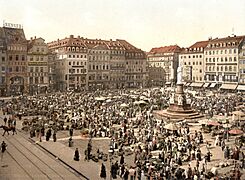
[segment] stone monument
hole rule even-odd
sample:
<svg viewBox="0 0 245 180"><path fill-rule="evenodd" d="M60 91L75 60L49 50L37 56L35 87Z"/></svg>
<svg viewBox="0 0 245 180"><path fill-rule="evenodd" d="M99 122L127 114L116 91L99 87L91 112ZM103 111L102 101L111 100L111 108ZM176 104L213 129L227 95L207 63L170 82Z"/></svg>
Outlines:
<svg viewBox="0 0 245 180"><path fill-rule="evenodd" d="M167 118L171 120L195 119L203 117L204 116L200 114L191 108L191 106L190 102L187 103L185 94L183 89L182 74L182 67L178 67L177 72L177 81L175 93L172 94L169 101L169 106L167 109L158 111L154 111L153 114L158 118Z"/></svg>

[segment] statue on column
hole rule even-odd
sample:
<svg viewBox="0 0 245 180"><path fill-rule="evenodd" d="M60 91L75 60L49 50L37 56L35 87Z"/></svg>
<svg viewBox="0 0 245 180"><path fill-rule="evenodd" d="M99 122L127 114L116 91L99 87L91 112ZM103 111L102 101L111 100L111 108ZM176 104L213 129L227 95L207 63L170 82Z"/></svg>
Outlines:
<svg viewBox="0 0 245 180"><path fill-rule="evenodd" d="M183 99L182 95L179 95L178 98L178 105L182 106L183 104Z"/></svg>
<svg viewBox="0 0 245 180"><path fill-rule="evenodd" d="M170 104L174 104L174 94L173 92L170 98Z"/></svg>
<svg viewBox="0 0 245 180"><path fill-rule="evenodd" d="M182 68L180 65L177 69L177 84L181 84L182 82Z"/></svg>

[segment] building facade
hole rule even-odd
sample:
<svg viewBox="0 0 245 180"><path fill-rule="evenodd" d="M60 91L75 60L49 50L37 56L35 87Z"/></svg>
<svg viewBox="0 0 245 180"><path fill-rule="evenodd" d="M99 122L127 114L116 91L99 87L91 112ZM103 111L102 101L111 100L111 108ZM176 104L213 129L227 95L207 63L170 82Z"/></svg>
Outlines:
<svg viewBox="0 0 245 180"><path fill-rule="evenodd" d="M28 50L27 54L28 68L28 77L29 93L31 94L35 94L47 92L49 85L49 78L48 74L49 70L48 65L48 57L49 59L48 47L44 39L34 37L36 38L31 38L28 42Z"/></svg>
<svg viewBox="0 0 245 180"><path fill-rule="evenodd" d="M101 43L98 43L94 42L98 45L92 46L94 47L89 48L88 53L88 85L89 89L108 89L110 86L110 51L107 45L102 42L101 40Z"/></svg>
<svg viewBox="0 0 245 180"><path fill-rule="evenodd" d="M180 53L179 58L179 66L182 67L183 78L182 76L182 78L184 82L204 82L204 50L208 44L208 41L200 41L198 42L197 42L191 46L187 48L186 48Z"/></svg>
<svg viewBox="0 0 245 180"><path fill-rule="evenodd" d="M49 49L53 52L57 53L57 58L55 61L56 70L55 71L57 81L59 85L58 89L66 90L68 88L73 87L71 88L83 87L87 89L97 89L131 87L142 87L146 85L147 77L147 66L145 53L124 40L120 40L110 41L98 39L89 39L78 36L76 39L72 34L70 37L62 40L59 40L48 43Z"/></svg>
<svg viewBox="0 0 245 180"><path fill-rule="evenodd" d="M149 71L154 71L156 67L157 69L162 68L162 70L158 72L161 72L165 74L160 74L157 76L158 75L154 72L149 72L149 74L155 74L153 78L149 76L150 81L153 82L162 84L167 83L169 84L176 83L177 79L177 70L179 63L179 53L180 53L182 49L178 46L176 45L172 45L174 46L168 46L156 48L152 48L150 52L149 51L147 59L148 61L149 67Z"/></svg>
<svg viewBox="0 0 245 180"><path fill-rule="evenodd" d="M241 48L239 54L239 83L241 84L245 84L245 41L243 41L241 45Z"/></svg>
<svg viewBox="0 0 245 180"><path fill-rule="evenodd" d="M225 38L218 38L210 40L207 46L204 51L204 78L206 82L213 82L219 84L231 83L235 84L239 82L239 74L240 76L239 67L239 53L244 40L244 36L237 36L229 37L229 36Z"/></svg>
<svg viewBox="0 0 245 180"><path fill-rule="evenodd" d="M54 61L54 65L55 67L54 72L55 76L54 78L56 82L56 89L64 91L65 90L79 90L87 87L87 56L88 50L86 46L80 37L75 38L72 34L69 38L65 38L61 40L53 41L55 42L48 43L49 48L51 52L56 54L56 58Z"/></svg>
<svg viewBox="0 0 245 180"><path fill-rule="evenodd" d="M145 52L135 47L126 41L124 40L118 40L125 50L125 79L124 77L125 83L125 87L131 88L132 87L138 87L136 88L142 87L146 87L147 85L148 78L147 65L147 58Z"/></svg>
<svg viewBox="0 0 245 180"><path fill-rule="evenodd" d="M5 96L6 94L7 85L6 80L6 69L7 71L6 63L7 59L6 52L6 45L5 41L3 28L0 28L0 96Z"/></svg>
<svg viewBox="0 0 245 180"><path fill-rule="evenodd" d="M26 40L24 32L22 28L18 28L2 27L3 34L3 38L6 44L5 74L6 88L6 94L9 95L17 95L25 93L28 93L28 85L27 81L28 77L27 70L27 40Z"/></svg>

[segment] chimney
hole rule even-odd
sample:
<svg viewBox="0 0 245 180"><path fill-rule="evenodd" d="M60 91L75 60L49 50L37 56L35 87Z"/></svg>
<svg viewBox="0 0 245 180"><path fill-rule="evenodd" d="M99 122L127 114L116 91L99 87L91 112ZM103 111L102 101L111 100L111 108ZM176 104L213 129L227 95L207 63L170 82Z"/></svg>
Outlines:
<svg viewBox="0 0 245 180"><path fill-rule="evenodd" d="M73 35L69 35L71 36L69 37L73 39L75 37Z"/></svg>
<svg viewBox="0 0 245 180"><path fill-rule="evenodd" d="M36 36L33 38L36 39Z"/></svg>
<svg viewBox="0 0 245 180"><path fill-rule="evenodd" d="M80 39L80 38L79 34L77 38Z"/></svg>
<svg viewBox="0 0 245 180"><path fill-rule="evenodd" d="M33 40L32 36L30 39Z"/></svg>

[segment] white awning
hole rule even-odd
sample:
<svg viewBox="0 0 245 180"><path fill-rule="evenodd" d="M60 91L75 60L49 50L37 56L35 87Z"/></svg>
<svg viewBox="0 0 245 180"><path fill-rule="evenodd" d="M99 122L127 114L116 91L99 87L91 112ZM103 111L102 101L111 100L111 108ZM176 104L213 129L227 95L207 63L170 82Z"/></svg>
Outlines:
<svg viewBox="0 0 245 180"><path fill-rule="evenodd" d="M171 84L171 82L167 82L164 84L169 85Z"/></svg>
<svg viewBox="0 0 245 180"><path fill-rule="evenodd" d="M216 83L210 83L212 84L208 87L213 88L216 86Z"/></svg>
<svg viewBox="0 0 245 180"><path fill-rule="evenodd" d="M237 86L237 84L221 84L223 85L219 88L222 89L235 90Z"/></svg>
<svg viewBox="0 0 245 180"><path fill-rule="evenodd" d="M192 82L190 86L193 87L202 87L203 83L193 82L193 84Z"/></svg>
<svg viewBox="0 0 245 180"><path fill-rule="evenodd" d="M184 86L188 86L192 83L187 82L187 84L186 82Z"/></svg>
<svg viewBox="0 0 245 180"><path fill-rule="evenodd" d="M245 91L245 85L238 85L237 90L244 91Z"/></svg>
<svg viewBox="0 0 245 180"><path fill-rule="evenodd" d="M209 83L204 83L203 87L205 87L205 88L209 86L211 84Z"/></svg>

